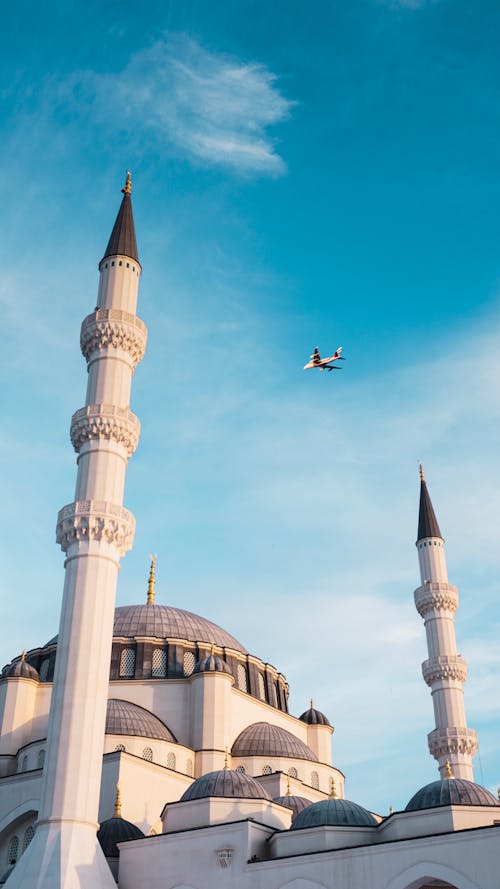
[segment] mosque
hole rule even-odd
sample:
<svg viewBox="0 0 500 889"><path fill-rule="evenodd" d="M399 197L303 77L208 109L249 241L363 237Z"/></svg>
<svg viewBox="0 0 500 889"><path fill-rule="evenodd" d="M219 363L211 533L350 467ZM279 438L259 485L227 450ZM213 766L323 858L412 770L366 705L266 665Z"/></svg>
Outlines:
<svg viewBox="0 0 500 889"><path fill-rule="evenodd" d="M132 546L135 521L123 503L126 468L139 440L140 423L129 407L134 370L146 351L147 329L135 312L141 272L132 213L131 179L128 173L119 211L99 269L97 308L83 320L80 342L88 371L86 402L71 419L71 440L78 458L75 500L60 510L55 536L65 555L65 577L59 634L44 644L14 657L3 669L0 682L0 884L12 889L252 889L499 889L500 801L474 781L472 759L477 750L476 733L467 726L463 692L468 666L456 649L454 622L459 592L448 580L443 539L422 470L417 542L420 582L414 594L416 608L424 623L429 655L421 670L431 692L436 726L427 739L439 771L439 779L416 791L403 811L380 815L347 798L344 773L332 759L330 721L313 703L298 717L288 713L288 683L280 670L247 650L244 644L208 618L155 601L155 563L152 559L145 602L114 608L120 557Z"/></svg>

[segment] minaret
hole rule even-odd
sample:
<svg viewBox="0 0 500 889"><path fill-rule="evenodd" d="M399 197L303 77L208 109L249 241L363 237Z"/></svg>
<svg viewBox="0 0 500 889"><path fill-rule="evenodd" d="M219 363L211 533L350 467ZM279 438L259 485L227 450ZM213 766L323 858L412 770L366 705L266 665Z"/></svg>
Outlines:
<svg viewBox="0 0 500 889"><path fill-rule="evenodd" d="M467 676L467 666L463 657L457 653L454 623L454 615L458 607L458 590L448 582L444 546L444 542L429 495L422 467L420 466L421 483L417 547L422 585L414 592L416 608L424 620L429 658L422 664L423 678L431 689L436 727L428 736L429 749L432 756L438 761L441 778L446 777L447 763L457 778L473 779L472 759L477 750L477 737L475 731L467 727L464 702L463 685Z"/></svg>
<svg viewBox="0 0 500 889"><path fill-rule="evenodd" d="M64 587L39 816L34 838L8 880L9 889L117 889L96 837L116 588L120 558L132 546L135 524L132 514L122 506L127 461L138 445L140 423L128 406L134 369L145 353L147 329L135 313L141 267L138 260L131 201L131 177L128 173L121 206L105 254L99 265L100 280L96 310L83 320L80 343L88 368L86 405L74 414L71 423L71 441L78 455L75 500L59 512L55 537L66 555Z"/></svg>

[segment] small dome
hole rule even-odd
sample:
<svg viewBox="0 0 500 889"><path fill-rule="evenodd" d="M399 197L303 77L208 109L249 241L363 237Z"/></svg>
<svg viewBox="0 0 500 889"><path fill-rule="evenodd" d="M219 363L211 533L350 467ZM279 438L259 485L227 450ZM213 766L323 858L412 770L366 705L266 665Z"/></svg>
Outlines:
<svg viewBox="0 0 500 889"><path fill-rule="evenodd" d="M176 739L164 723L149 711L137 705L127 701L115 699L108 699L105 732L107 734L137 736L147 738L176 742Z"/></svg>
<svg viewBox="0 0 500 889"><path fill-rule="evenodd" d="M291 829L298 829L322 826L345 826L366 827L377 826L377 821L368 811L361 806L348 800L335 798L330 798L310 805L297 815L292 824Z"/></svg>
<svg viewBox="0 0 500 889"><path fill-rule="evenodd" d="M133 840L145 837L145 834L134 824L120 817L113 817L102 822L97 833L97 837L106 858L117 858L119 854L117 843Z"/></svg>
<svg viewBox="0 0 500 889"><path fill-rule="evenodd" d="M315 708L311 699L311 704L310 708L302 713L299 718L302 721L310 725L321 725L332 726L325 714Z"/></svg>
<svg viewBox="0 0 500 889"><path fill-rule="evenodd" d="M407 805L405 811L413 811L447 805L492 806L500 806L500 802L487 790L481 786L468 780L450 777L432 782L420 789L411 799Z"/></svg>
<svg viewBox="0 0 500 889"><path fill-rule="evenodd" d="M232 676L232 671L226 662L218 654L212 653L204 658L199 660L194 667L194 673L215 672L221 672L226 673Z"/></svg>
<svg viewBox="0 0 500 889"><path fill-rule="evenodd" d="M187 801L209 797L250 798L270 800L270 796L260 782L248 775L230 769L223 769L206 774L193 782L181 797L181 801Z"/></svg>
<svg viewBox="0 0 500 889"><path fill-rule="evenodd" d="M256 722L242 731L235 741L231 750L233 756L269 756L316 761L316 757L312 750L302 741L285 729L265 722Z"/></svg>
<svg viewBox="0 0 500 889"><path fill-rule="evenodd" d="M291 809L292 811L292 824L297 815L310 805L312 805L312 801L297 795L286 794L288 795L278 797L273 799L274 802Z"/></svg>
<svg viewBox="0 0 500 889"><path fill-rule="evenodd" d="M39 675L37 670L22 657L18 661L14 662L8 669L6 673L7 677L13 677L24 678L39 681Z"/></svg>

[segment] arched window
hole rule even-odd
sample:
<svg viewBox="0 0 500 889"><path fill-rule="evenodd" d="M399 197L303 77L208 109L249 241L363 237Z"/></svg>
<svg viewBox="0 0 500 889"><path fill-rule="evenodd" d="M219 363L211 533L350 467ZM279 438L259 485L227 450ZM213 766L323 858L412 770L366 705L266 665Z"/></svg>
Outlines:
<svg viewBox="0 0 500 889"><path fill-rule="evenodd" d="M48 672L49 670L50 658L47 657L42 661L39 672L39 680L42 682L47 681Z"/></svg>
<svg viewBox="0 0 500 889"><path fill-rule="evenodd" d="M262 774L264 775L268 775L272 774L272 769L270 765L264 765L262 770Z"/></svg>
<svg viewBox="0 0 500 889"><path fill-rule="evenodd" d="M297 770L295 767L291 767L288 771L288 773L289 777L293 778L297 778L298 776Z"/></svg>
<svg viewBox="0 0 500 889"><path fill-rule="evenodd" d="M152 677L157 678L163 678L166 676L167 658L167 653L165 649L154 649L152 657Z"/></svg>
<svg viewBox="0 0 500 889"><path fill-rule="evenodd" d="M133 677L135 672L135 648L123 648L121 653L120 662L120 677Z"/></svg>
<svg viewBox="0 0 500 889"><path fill-rule="evenodd" d="M11 839L9 844L8 855L8 859L9 863L16 863L19 855L19 838L16 834Z"/></svg>
<svg viewBox="0 0 500 889"><path fill-rule="evenodd" d="M45 760L45 749L41 749L38 754L38 761L37 759L38 767L39 769L43 769Z"/></svg>
<svg viewBox="0 0 500 889"><path fill-rule="evenodd" d="M126 752L126 750L125 745L121 744L117 744L115 748L115 752Z"/></svg>
<svg viewBox="0 0 500 889"><path fill-rule="evenodd" d="M23 847L22 851L24 852L26 850L33 838L35 831L34 827L31 824L26 830L24 836L23 843Z"/></svg>
<svg viewBox="0 0 500 889"><path fill-rule="evenodd" d="M22 758L21 763L20 771L22 772L27 771L28 767L28 757L26 753Z"/></svg>
<svg viewBox="0 0 500 889"><path fill-rule="evenodd" d="M145 749L144 747L142 754L142 758L150 762L154 761L153 760L153 752L151 748L150 747L146 747Z"/></svg>
<svg viewBox="0 0 500 889"><path fill-rule="evenodd" d="M188 759L186 765L186 774L190 776L194 775L193 774L193 763L191 759Z"/></svg>
<svg viewBox="0 0 500 889"><path fill-rule="evenodd" d="M317 772L314 770L311 774L311 786L315 789L319 789L319 777Z"/></svg>
<svg viewBox="0 0 500 889"><path fill-rule="evenodd" d="M243 765L239 765L238 767L237 765L236 772L237 772L241 774L245 774L246 772L245 768Z"/></svg>
<svg viewBox="0 0 500 889"><path fill-rule="evenodd" d="M167 755L167 768L174 770L176 769L176 758L174 753L170 752Z"/></svg>
<svg viewBox="0 0 500 889"><path fill-rule="evenodd" d="M187 677L191 676L194 670L195 664L195 659L194 654L190 651L185 651L183 658L183 665L184 675Z"/></svg>
<svg viewBox="0 0 500 889"><path fill-rule="evenodd" d="M263 678L262 674L258 673L257 675L258 687L258 694L259 698L263 701L266 699L265 688L264 678Z"/></svg>
<svg viewBox="0 0 500 889"><path fill-rule="evenodd" d="M247 673L246 668L243 664L238 664L237 669L237 684L239 689L244 692L248 691Z"/></svg>

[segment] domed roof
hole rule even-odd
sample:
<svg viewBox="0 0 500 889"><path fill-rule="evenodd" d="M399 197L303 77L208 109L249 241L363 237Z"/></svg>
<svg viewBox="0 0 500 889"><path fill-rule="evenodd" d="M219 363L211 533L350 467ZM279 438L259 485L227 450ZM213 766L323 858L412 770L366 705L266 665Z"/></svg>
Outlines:
<svg viewBox="0 0 500 889"><path fill-rule="evenodd" d="M134 736L176 742L175 737L164 723L149 711L137 705L127 701L116 699L109 699L107 706L105 733L109 734Z"/></svg>
<svg viewBox="0 0 500 889"><path fill-rule="evenodd" d="M292 823L300 812L312 804L312 801L300 796L288 794L273 799L274 802L286 807L292 809Z"/></svg>
<svg viewBox="0 0 500 889"><path fill-rule="evenodd" d="M451 777L432 782L420 789L411 799L407 805L405 811L415 811L445 805L500 806L499 800L495 798L493 794L481 786L468 780Z"/></svg>
<svg viewBox="0 0 500 889"><path fill-rule="evenodd" d="M214 653L212 653L197 662L194 668L194 673L213 672L223 672L232 676L232 671L226 662L218 655Z"/></svg>
<svg viewBox="0 0 500 889"><path fill-rule="evenodd" d="M20 659L12 664L8 669L6 673L7 677L13 677L24 678L38 681L39 675L35 668L25 660L24 653Z"/></svg>
<svg viewBox="0 0 500 889"><path fill-rule="evenodd" d="M311 700L310 708L302 713L299 718L302 721L310 725L321 725L332 726L325 714L315 708L312 699Z"/></svg>
<svg viewBox="0 0 500 889"><path fill-rule="evenodd" d="M227 769L221 769L207 774L194 781L183 794L180 801L187 801L209 797L252 798L270 800L270 796L263 786L257 780L246 774Z"/></svg>
<svg viewBox="0 0 500 889"><path fill-rule="evenodd" d="M330 798L310 805L297 815L292 824L290 829L310 828L320 826L377 826L377 821L368 811L361 806L348 800L335 798Z"/></svg>
<svg viewBox="0 0 500 889"><path fill-rule="evenodd" d="M271 756L316 761L315 754L305 743L285 729L266 722L258 722L249 726L241 732L235 741L231 751L234 756Z"/></svg>
<svg viewBox="0 0 500 889"><path fill-rule="evenodd" d="M117 858L119 854L117 843L135 839L144 838L145 834L134 824L120 817L115 816L102 822L97 833L97 837L103 852L107 858Z"/></svg>

